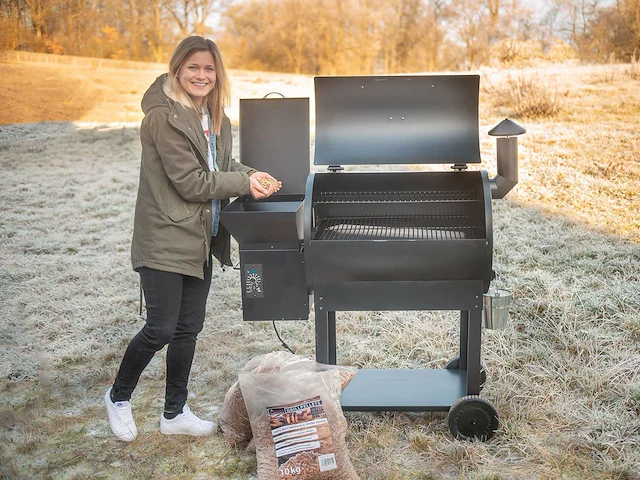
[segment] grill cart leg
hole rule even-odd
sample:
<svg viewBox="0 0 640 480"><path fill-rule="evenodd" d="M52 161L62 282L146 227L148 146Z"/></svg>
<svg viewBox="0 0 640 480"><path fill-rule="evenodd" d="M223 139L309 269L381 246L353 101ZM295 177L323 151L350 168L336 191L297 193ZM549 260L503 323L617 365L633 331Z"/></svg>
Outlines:
<svg viewBox="0 0 640 480"><path fill-rule="evenodd" d="M456 370L462 369L467 370L468 333L469 311L460 311L460 345L459 356L449 360L445 366L445 369ZM480 389L483 386L487 378L485 369L481 362L480 379Z"/></svg>
<svg viewBox="0 0 640 480"><path fill-rule="evenodd" d="M316 307L315 312L316 353L316 361L320 363L335 365L337 360L336 351L336 312L322 310Z"/></svg>
<svg viewBox="0 0 640 480"><path fill-rule="evenodd" d="M459 361L458 366L455 368L466 369L467 367L467 359L468 337L468 328L469 312L466 310L462 310L460 313L460 338Z"/></svg>
<svg viewBox="0 0 640 480"><path fill-rule="evenodd" d="M460 361L460 357L456 357L450 360L449 360L445 366L445 369L454 370L459 370ZM483 365L481 365L481 390L487 379L486 372L486 371ZM466 387L466 380L465 382L465 389Z"/></svg>
<svg viewBox="0 0 640 480"><path fill-rule="evenodd" d="M467 312L468 317L467 328L468 328L467 349L467 395L476 395L480 394L481 382L481 332L482 312L479 308Z"/></svg>

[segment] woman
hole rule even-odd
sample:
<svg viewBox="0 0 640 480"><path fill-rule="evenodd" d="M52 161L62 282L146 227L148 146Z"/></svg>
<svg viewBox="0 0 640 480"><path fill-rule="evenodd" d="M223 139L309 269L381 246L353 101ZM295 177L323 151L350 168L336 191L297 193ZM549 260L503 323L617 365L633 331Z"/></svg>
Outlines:
<svg viewBox="0 0 640 480"><path fill-rule="evenodd" d="M186 404L188 379L195 350L196 338L203 327L206 303L211 281L212 255L222 264L231 266L229 234L219 222L219 211L227 204L230 197L250 194L256 199L268 197L278 189L277 181L268 174L244 166L231 159L232 139L229 119L224 115L223 104L229 100L229 83L219 51L214 42L198 36L185 38L178 46L170 59L169 73L159 76L143 96L142 109L145 114L140 131L142 149L140 179L135 214L131 256L133 268L139 273L147 307L147 322L128 345L114 383L104 395L111 429L118 439L129 442L137 436L137 430L131 411L130 398L141 374L156 352L168 344L166 359L166 388L164 412L160 422L160 431L165 434L207 435L215 431L216 423L197 418Z"/></svg>

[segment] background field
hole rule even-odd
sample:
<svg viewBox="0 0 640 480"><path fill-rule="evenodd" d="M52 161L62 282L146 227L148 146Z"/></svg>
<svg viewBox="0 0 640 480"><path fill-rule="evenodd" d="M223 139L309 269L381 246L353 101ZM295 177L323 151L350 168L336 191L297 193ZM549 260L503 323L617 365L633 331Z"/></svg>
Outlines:
<svg viewBox="0 0 640 480"><path fill-rule="evenodd" d="M495 174L495 142L485 132L502 119L515 113L515 105L507 101L516 82L532 83L541 97L557 101L559 109L551 119L518 118L528 131L520 140L520 183L505 200L494 202L495 265L502 286L513 291L510 329L484 332L483 359L489 377L482 394L498 409L502 426L489 443L466 443L451 439L443 413L347 413L350 455L362 479L640 479L640 193L640 132L636 124L640 109L640 83L628 65L592 67L556 67L531 71L483 70L480 113L483 168ZM141 436L131 444L120 443L111 436L101 397L113 378L125 346L144 323L138 315L138 280L129 263L129 249L139 166L139 102L143 92L163 67L121 68L108 65L13 62L0 64L0 324L0 478L176 478L252 479L255 474L255 455L226 447L221 436L202 439L166 438L158 432L164 384L164 352L159 353L145 372L132 401ZM353 312L338 314L338 353L340 363L373 368L439 368L458 353L456 312ZM190 404L199 415L214 417L237 373L252 356L282 348L269 323L243 323L238 271L216 269L205 328L199 339L190 387ZM276 90L290 97L313 95L312 76L232 71L234 99L228 114L237 121L237 99L261 97ZM298 354L313 356L313 320L278 324L282 336Z"/></svg>

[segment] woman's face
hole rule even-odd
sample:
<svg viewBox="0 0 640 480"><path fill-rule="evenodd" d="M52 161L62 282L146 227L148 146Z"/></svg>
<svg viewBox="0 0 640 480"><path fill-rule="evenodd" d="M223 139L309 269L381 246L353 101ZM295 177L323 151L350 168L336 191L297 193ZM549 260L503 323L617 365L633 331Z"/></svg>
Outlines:
<svg viewBox="0 0 640 480"><path fill-rule="evenodd" d="M198 51L191 55L186 61L180 69L178 73L178 79L181 85L190 97L200 106L204 98L213 90L216 80L215 62L212 54L208 51Z"/></svg>

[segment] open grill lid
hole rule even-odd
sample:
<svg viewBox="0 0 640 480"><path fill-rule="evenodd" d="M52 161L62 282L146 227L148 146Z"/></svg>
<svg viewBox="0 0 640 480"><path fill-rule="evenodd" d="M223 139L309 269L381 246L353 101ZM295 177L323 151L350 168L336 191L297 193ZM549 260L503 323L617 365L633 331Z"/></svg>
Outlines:
<svg viewBox="0 0 640 480"><path fill-rule="evenodd" d="M310 139L309 98L263 98L261 99L240 99L239 135L240 139L240 157L243 164L268 173L282 182L282 187L275 195L304 195L306 181L310 168Z"/></svg>
<svg viewBox="0 0 640 480"><path fill-rule="evenodd" d="M267 172L282 182L282 189L267 199L255 200L249 195L239 197L221 211L220 216L221 223L227 228L240 245L268 243L275 244L290 244L297 245L302 238L303 208L306 180L309 173L309 98L265 98L261 99L240 99L240 151L242 163L261 171Z"/></svg>
<svg viewBox="0 0 640 480"><path fill-rule="evenodd" d="M412 164L455 164L480 163L478 113L479 75L412 75L401 76L315 77L316 124L315 165Z"/></svg>

